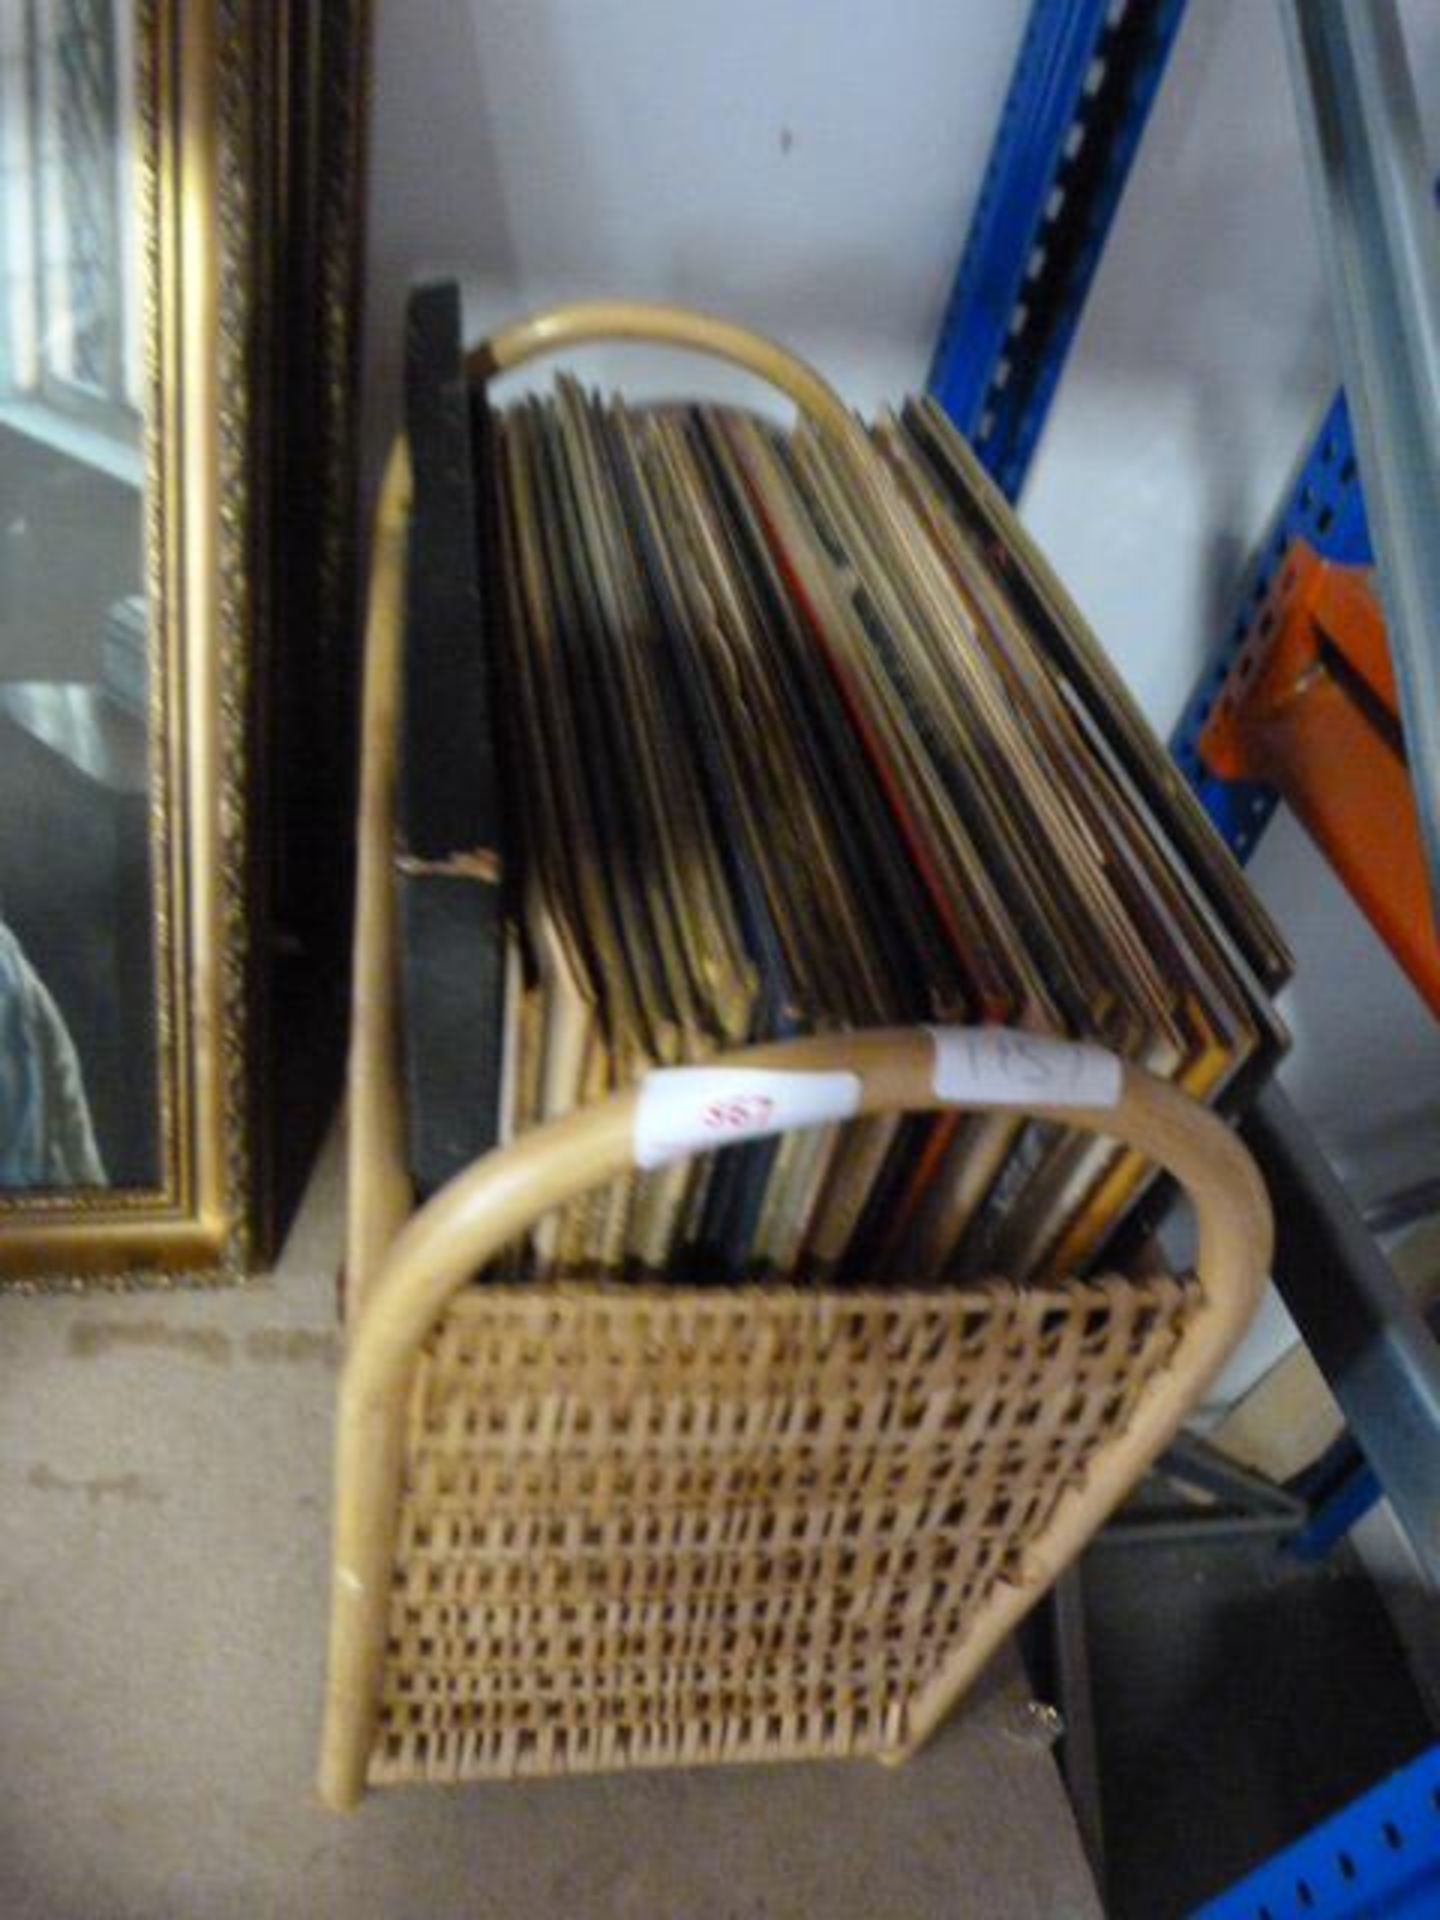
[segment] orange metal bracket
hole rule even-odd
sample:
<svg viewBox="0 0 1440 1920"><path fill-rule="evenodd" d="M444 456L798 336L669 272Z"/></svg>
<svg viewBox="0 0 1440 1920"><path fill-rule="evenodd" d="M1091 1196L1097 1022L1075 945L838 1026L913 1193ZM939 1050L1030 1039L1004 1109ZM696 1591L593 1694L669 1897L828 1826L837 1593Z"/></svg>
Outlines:
<svg viewBox="0 0 1440 1920"><path fill-rule="evenodd" d="M1302 542L1295 544L1201 734L1200 756L1219 778L1264 781L1277 789L1297 814L1434 1012L1440 1016L1440 951L1413 793L1409 777L1383 617L1366 570L1328 563Z"/></svg>

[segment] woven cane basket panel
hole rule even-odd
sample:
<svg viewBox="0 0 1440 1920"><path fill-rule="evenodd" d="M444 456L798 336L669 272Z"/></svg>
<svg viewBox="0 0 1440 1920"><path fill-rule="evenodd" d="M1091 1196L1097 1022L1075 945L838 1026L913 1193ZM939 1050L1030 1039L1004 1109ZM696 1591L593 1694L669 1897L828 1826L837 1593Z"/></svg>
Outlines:
<svg viewBox="0 0 1440 1920"><path fill-rule="evenodd" d="M438 1780L872 1752L904 1744L909 1704L957 1647L996 1582L1024 1580L1027 1548L1172 1355L1199 1296L1193 1282L1107 1278L1038 1289L995 1283L951 1293L853 1294L470 1290L454 1303L425 1351L413 1392L381 1718L370 1769L373 1781Z"/></svg>

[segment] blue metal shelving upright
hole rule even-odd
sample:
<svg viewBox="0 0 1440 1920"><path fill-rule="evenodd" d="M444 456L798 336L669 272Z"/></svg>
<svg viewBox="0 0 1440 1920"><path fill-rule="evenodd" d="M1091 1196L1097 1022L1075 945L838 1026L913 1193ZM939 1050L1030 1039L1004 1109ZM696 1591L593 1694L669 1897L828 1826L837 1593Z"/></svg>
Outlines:
<svg viewBox="0 0 1440 1920"><path fill-rule="evenodd" d="M1035 0L932 361L928 384L1009 499L1018 496L1184 11L1184 0Z"/></svg>

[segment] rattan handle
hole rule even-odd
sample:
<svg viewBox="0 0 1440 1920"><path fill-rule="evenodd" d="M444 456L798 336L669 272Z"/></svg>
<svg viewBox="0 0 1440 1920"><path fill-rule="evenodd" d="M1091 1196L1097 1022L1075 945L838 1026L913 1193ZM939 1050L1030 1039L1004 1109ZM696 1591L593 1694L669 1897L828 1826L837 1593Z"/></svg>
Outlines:
<svg viewBox="0 0 1440 1920"><path fill-rule="evenodd" d="M383 1372L382 1354L414 1350L451 1294L545 1213L634 1169L638 1090L630 1090L539 1127L463 1171L411 1218L395 1241L356 1327L347 1376L362 1393L373 1367ZM1227 1127L1197 1102L1145 1071L1118 1062L1118 1095L1112 1105L1079 1107L1053 1103L1024 1108L1031 1116L1115 1137L1160 1163L1181 1182L1196 1209L1199 1229L1198 1269L1202 1283L1253 1292L1269 1261L1271 1229L1268 1202L1250 1156ZM914 1029L827 1035L751 1048L718 1058L714 1066L855 1075L859 1082L857 1115L978 1108L997 1103L981 1099L947 1100L935 1091L936 1041L930 1030Z"/></svg>
<svg viewBox="0 0 1440 1920"><path fill-rule="evenodd" d="M634 341L700 352L725 360L752 373L787 395L820 428L845 437L856 432L853 420L835 390L802 359L764 335L718 317L672 305L622 301L592 301L546 310L499 331L471 352L466 364L470 378L483 381L538 357L583 344L610 341Z"/></svg>

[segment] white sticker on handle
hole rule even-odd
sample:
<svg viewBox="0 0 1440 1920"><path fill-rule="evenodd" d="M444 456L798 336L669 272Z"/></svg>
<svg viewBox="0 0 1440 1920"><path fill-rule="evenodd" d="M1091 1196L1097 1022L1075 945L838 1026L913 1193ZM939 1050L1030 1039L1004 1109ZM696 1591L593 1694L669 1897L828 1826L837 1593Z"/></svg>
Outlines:
<svg viewBox="0 0 1440 1920"><path fill-rule="evenodd" d="M1094 1044L1073 1042L997 1027L931 1028L935 1047L934 1090L940 1098L962 1104L1104 1108L1116 1106L1122 1089L1122 1067L1118 1056Z"/></svg>
<svg viewBox="0 0 1440 1920"><path fill-rule="evenodd" d="M809 1072L740 1068L660 1068L647 1075L641 1085L635 1123L634 1148L636 1163L643 1168L657 1167L684 1156L741 1141L769 1136L794 1128L818 1125L851 1118L860 1108L861 1077L851 1072Z"/></svg>

